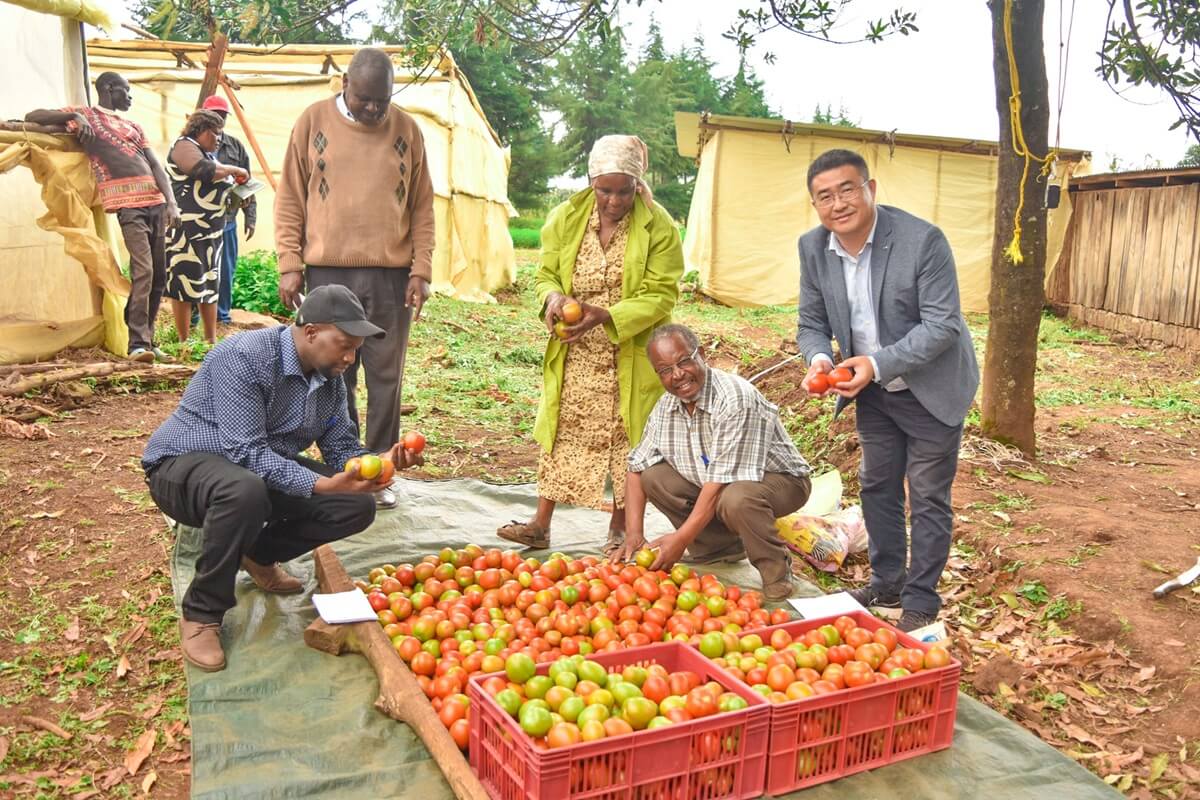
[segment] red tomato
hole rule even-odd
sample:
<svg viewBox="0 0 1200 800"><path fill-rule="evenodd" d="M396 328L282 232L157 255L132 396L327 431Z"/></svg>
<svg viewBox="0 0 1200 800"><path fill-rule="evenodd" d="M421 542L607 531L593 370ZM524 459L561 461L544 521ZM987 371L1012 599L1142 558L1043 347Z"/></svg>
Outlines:
<svg viewBox="0 0 1200 800"><path fill-rule="evenodd" d="M425 449L426 439L424 435L415 431L409 431L404 436L402 440L404 448L405 449L415 454L421 453Z"/></svg>
<svg viewBox="0 0 1200 800"><path fill-rule="evenodd" d="M874 640L872 633L865 628L857 627L842 635L846 644L855 649Z"/></svg>
<svg viewBox="0 0 1200 800"><path fill-rule="evenodd" d="M766 684L772 689L776 691L783 691L796 679L793 670L787 666L780 664L770 668L767 673Z"/></svg>
<svg viewBox="0 0 1200 800"><path fill-rule="evenodd" d="M853 373L847 368L839 367L830 371L827 375L830 385L836 387L840 384L848 382L853 378Z"/></svg>
<svg viewBox="0 0 1200 800"><path fill-rule="evenodd" d="M875 673L871 665L860 661L850 661L845 666L843 675L845 682L848 687L864 686L873 683L875 679Z"/></svg>
<svg viewBox="0 0 1200 800"><path fill-rule="evenodd" d="M829 382L825 373L816 373L808 379L808 391L812 394L823 394L829 389Z"/></svg>
<svg viewBox="0 0 1200 800"><path fill-rule="evenodd" d="M668 681L659 676L649 675L645 680L641 688L643 696L651 700L657 704L662 702L670 693Z"/></svg>
<svg viewBox="0 0 1200 800"><path fill-rule="evenodd" d="M705 717L717 713L718 705L716 697L707 689L698 686L687 693L685 708L693 718Z"/></svg>
<svg viewBox="0 0 1200 800"><path fill-rule="evenodd" d="M886 627L880 627L874 633L873 637L875 642L885 647L890 654L896 648L898 640L896 632L890 628Z"/></svg>
<svg viewBox="0 0 1200 800"><path fill-rule="evenodd" d="M460 750L467 751L469 744L470 725L468 719L460 719L452 723L449 729L450 735ZM455 702L448 705L457 705Z"/></svg>

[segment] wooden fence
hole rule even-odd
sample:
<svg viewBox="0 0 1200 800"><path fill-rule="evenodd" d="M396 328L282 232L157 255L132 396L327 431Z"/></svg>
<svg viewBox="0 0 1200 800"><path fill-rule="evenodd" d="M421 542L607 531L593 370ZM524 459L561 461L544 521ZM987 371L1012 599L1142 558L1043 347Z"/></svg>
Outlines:
<svg viewBox="0 0 1200 800"><path fill-rule="evenodd" d="M1200 350L1200 168L1084 177L1071 187L1074 210L1060 259L1047 284L1048 301L1065 308L1070 317L1091 325L1166 344Z"/></svg>

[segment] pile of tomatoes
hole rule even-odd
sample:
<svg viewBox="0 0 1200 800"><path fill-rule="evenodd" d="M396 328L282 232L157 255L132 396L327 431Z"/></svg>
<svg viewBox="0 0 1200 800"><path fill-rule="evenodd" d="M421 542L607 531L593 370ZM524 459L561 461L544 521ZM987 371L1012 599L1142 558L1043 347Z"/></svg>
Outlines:
<svg viewBox="0 0 1200 800"><path fill-rule="evenodd" d="M669 572L648 570L645 565L610 563L591 556L575 559L556 553L543 562L514 552L469 545L461 550L447 548L414 564L386 565L370 570L367 581L355 582L366 596L398 654L405 660L460 746L466 748L465 725L456 725L471 714L464 691L470 675L504 671L508 657L519 652L535 663L671 640L698 642L705 633L739 634L742 630L782 623L790 618L785 610L763 610L761 593L724 585L713 575L699 575L686 565L677 565Z"/></svg>
<svg viewBox="0 0 1200 800"><path fill-rule="evenodd" d="M506 658L505 673L484 678L482 687L504 711L517 720L536 747L552 749L671 725L748 707L747 701L714 681L705 682L697 672L685 670L670 673L660 664L626 666L620 673L609 674L603 665L579 655L558 658L544 675L535 674L535 664L528 655L517 652ZM714 735L712 744L715 759L722 744ZM736 752L736 741L729 743L730 752Z"/></svg>
<svg viewBox="0 0 1200 800"><path fill-rule="evenodd" d="M759 634L736 635L725 633L708 633L701 638L698 649L774 704L901 678L922 670L942 667L952 663L948 650L936 646L927 650L899 647L896 631L886 625L873 631L860 627L852 616L840 616L834 622L807 631L796 639L785 629L775 629L765 643Z"/></svg>

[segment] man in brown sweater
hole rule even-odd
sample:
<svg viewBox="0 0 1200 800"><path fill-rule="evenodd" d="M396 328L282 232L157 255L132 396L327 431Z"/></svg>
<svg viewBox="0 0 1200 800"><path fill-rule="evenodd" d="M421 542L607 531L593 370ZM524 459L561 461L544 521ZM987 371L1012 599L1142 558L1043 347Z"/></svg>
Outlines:
<svg viewBox="0 0 1200 800"><path fill-rule="evenodd" d="M429 294L434 244L434 196L422 135L413 117L391 103L394 73L390 57L380 49L362 48L351 60L339 95L310 105L295 123L285 157L275 205L275 234L280 274L279 295L285 307L297 308L302 290L336 283L350 288L363 305L371 323L389 332L385 339L365 341L353 366L344 373L351 419L362 429L355 402L359 365L365 369L367 389L366 447L375 452L387 452L399 439L401 386L411 318L417 318ZM385 488L376 495L380 507L395 505L394 492Z"/></svg>

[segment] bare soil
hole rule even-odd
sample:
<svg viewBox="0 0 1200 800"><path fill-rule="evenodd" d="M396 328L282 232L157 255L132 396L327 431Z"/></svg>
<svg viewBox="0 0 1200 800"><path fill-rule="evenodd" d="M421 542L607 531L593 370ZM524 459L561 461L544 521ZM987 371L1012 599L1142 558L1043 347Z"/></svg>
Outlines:
<svg viewBox="0 0 1200 800"><path fill-rule="evenodd" d="M1117 403L1106 406L1062 405L1039 410L1040 459L1030 461L967 430L955 492L956 546L945 576L946 621L964 669L964 687L1106 778L1131 797L1200 798L1200 638L1194 633L1200 593L1188 588L1156 601L1151 589L1194 563L1200 551L1200 419L1176 412ZM161 516L149 501L138 462L148 436L178 403L178 391L127 393L106 388L56 420L42 420L52 438L27 440L0 436L0 607L0 794L7 796L87 797L142 794L186 798L190 773L186 691L167 570L170 542ZM1194 360L1170 351L1147 360L1136 348L1084 343L1082 365L1049 356L1038 389L1074 380L1095 382L1098 371L1139 382L1195 376ZM430 455L441 474L507 480L536 466L536 445L511 446L511 432L487 431L462 420L454 431L462 446ZM799 388L801 369L793 364L762 379L766 395L805 424L821 424L830 406L807 399ZM828 434L805 456L843 469L852 494L859 455L851 411L830 425ZM868 569L860 558L839 577L848 585L866 580ZM778 338L766 329L742 334L775 348ZM717 366L738 367L734 353L716 353ZM145 748L145 730L155 732L145 760L127 758ZM780 359L767 359L740 373L749 374Z"/></svg>

